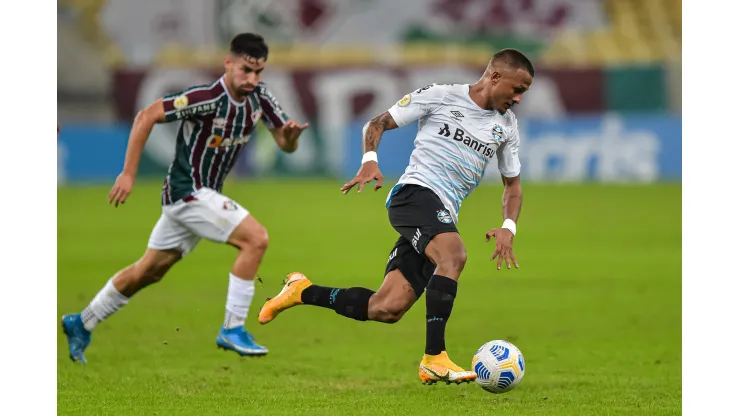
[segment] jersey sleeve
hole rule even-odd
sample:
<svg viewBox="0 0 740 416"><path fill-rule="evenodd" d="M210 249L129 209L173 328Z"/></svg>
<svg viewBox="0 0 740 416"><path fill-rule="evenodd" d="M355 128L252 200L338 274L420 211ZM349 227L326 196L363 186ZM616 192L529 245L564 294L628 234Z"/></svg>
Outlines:
<svg viewBox="0 0 740 416"><path fill-rule="evenodd" d="M259 88L258 95L260 106L262 109L262 114L261 119L269 129L280 128L289 120L289 116L287 114L282 108L272 92L265 83L260 83Z"/></svg>
<svg viewBox="0 0 740 416"><path fill-rule="evenodd" d="M213 88L206 86L201 86L190 88L179 92L164 96L162 100L163 101L165 116L165 122L170 122L214 113L217 106L217 97L214 97Z"/></svg>
<svg viewBox="0 0 740 416"><path fill-rule="evenodd" d="M519 150L520 142L518 126L515 119L513 129L509 132L507 140L497 149L497 153L498 167L501 174L502 175L507 178L514 178L520 174L521 166L519 156Z"/></svg>
<svg viewBox="0 0 740 416"><path fill-rule="evenodd" d="M435 110L441 106L444 97L446 93L446 89L442 86L436 84L432 84L416 90L413 92L405 95L396 103L391 107L388 111L398 126L402 127L430 114Z"/></svg>

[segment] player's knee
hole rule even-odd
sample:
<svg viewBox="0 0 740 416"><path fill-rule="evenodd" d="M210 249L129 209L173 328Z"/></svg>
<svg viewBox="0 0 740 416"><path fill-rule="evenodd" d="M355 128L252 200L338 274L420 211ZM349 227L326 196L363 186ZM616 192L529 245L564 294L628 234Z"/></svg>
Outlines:
<svg viewBox="0 0 740 416"><path fill-rule="evenodd" d="M437 267L449 273L461 273L464 268L467 261L467 254L463 245L451 245L440 249L436 249L427 254L435 263Z"/></svg>
<svg viewBox="0 0 740 416"><path fill-rule="evenodd" d="M467 261L467 255L466 251L463 247L459 247L452 251L449 255L449 262L451 267L456 271L461 272L464 268Z"/></svg>
<svg viewBox="0 0 740 416"><path fill-rule="evenodd" d="M269 242L267 231L264 226L258 224L253 226L246 232L240 234L244 236L238 240L237 244L240 249L246 249L252 251L259 251L263 252L267 249Z"/></svg>

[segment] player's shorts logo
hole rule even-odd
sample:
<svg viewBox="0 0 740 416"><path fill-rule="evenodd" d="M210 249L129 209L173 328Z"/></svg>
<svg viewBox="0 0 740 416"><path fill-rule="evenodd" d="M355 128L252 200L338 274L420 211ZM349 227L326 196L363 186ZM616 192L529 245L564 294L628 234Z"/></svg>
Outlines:
<svg viewBox="0 0 740 416"><path fill-rule="evenodd" d="M181 95L177 97L176 97L173 103L174 108L179 110L183 109L187 107L189 103L188 97L185 95Z"/></svg>
<svg viewBox="0 0 740 416"><path fill-rule="evenodd" d="M233 211L237 210L237 207L235 203L231 200L228 200L223 203L223 209L229 211Z"/></svg>
<svg viewBox="0 0 740 416"><path fill-rule="evenodd" d="M448 224L452 222L452 218L450 214L447 210L443 209L439 210L437 210L437 217L439 221L443 223Z"/></svg>
<svg viewBox="0 0 740 416"><path fill-rule="evenodd" d="M397 103L399 107L405 107L409 105L411 101L411 94L407 94Z"/></svg>

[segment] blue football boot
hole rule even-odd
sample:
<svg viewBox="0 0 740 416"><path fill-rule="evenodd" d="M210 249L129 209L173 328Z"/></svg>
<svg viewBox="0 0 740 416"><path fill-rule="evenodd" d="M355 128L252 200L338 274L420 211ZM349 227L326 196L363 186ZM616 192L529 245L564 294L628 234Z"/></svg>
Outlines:
<svg viewBox="0 0 740 416"><path fill-rule="evenodd" d="M83 353L90 343L91 341L91 333L85 329L81 318L81 314L77 314L70 314L62 316L62 327L65 334L66 334L69 347L69 356L72 361L79 362L86 364L86 360Z"/></svg>
<svg viewBox="0 0 740 416"><path fill-rule="evenodd" d="M230 329L228 329L221 327L216 341L218 348L235 352L241 356L265 356L268 352L267 348L256 343L253 336L242 326L241 326Z"/></svg>

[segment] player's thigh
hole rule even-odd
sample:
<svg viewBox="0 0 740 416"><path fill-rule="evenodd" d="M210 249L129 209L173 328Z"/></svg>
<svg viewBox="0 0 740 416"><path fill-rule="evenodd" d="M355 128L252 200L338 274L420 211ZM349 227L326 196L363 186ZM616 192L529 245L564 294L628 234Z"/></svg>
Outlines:
<svg viewBox="0 0 740 416"><path fill-rule="evenodd" d="M201 188L193 194L193 199L183 203L172 210L171 216L195 235L219 243L226 243L234 232L249 216L249 212L237 202L218 192L209 188ZM183 201L179 201L176 205Z"/></svg>
<svg viewBox="0 0 740 416"><path fill-rule="evenodd" d="M170 215L172 206L164 206L162 214L153 229L150 235L147 247L148 248L141 260L147 260L147 264L156 264L150 262L153 260L159 260L163 258L170 259L169 253L178 253L179 256L183 256L190 252L198 244L200 237L195 234L187 227ZM161 255L157 253L166 253Z"/></svg>
<svg viewBox="0 0 740 416"><path fill-rule="evenodd" d="M373 300L380 309L397 314L406 312L422 295L434 269L433 265L415 251L409 242L402 235L391 250L385 271L385 277Z"/></svg>
<svg viewBox="0 0 740 416"><path fill-rule="evenodd" d="M444 232L433 235L427 244L424 250L425 255L434 263L438 265L441 263L454 263L462 267L466 261L466 249L459 233L455 232Z"/></svg>

